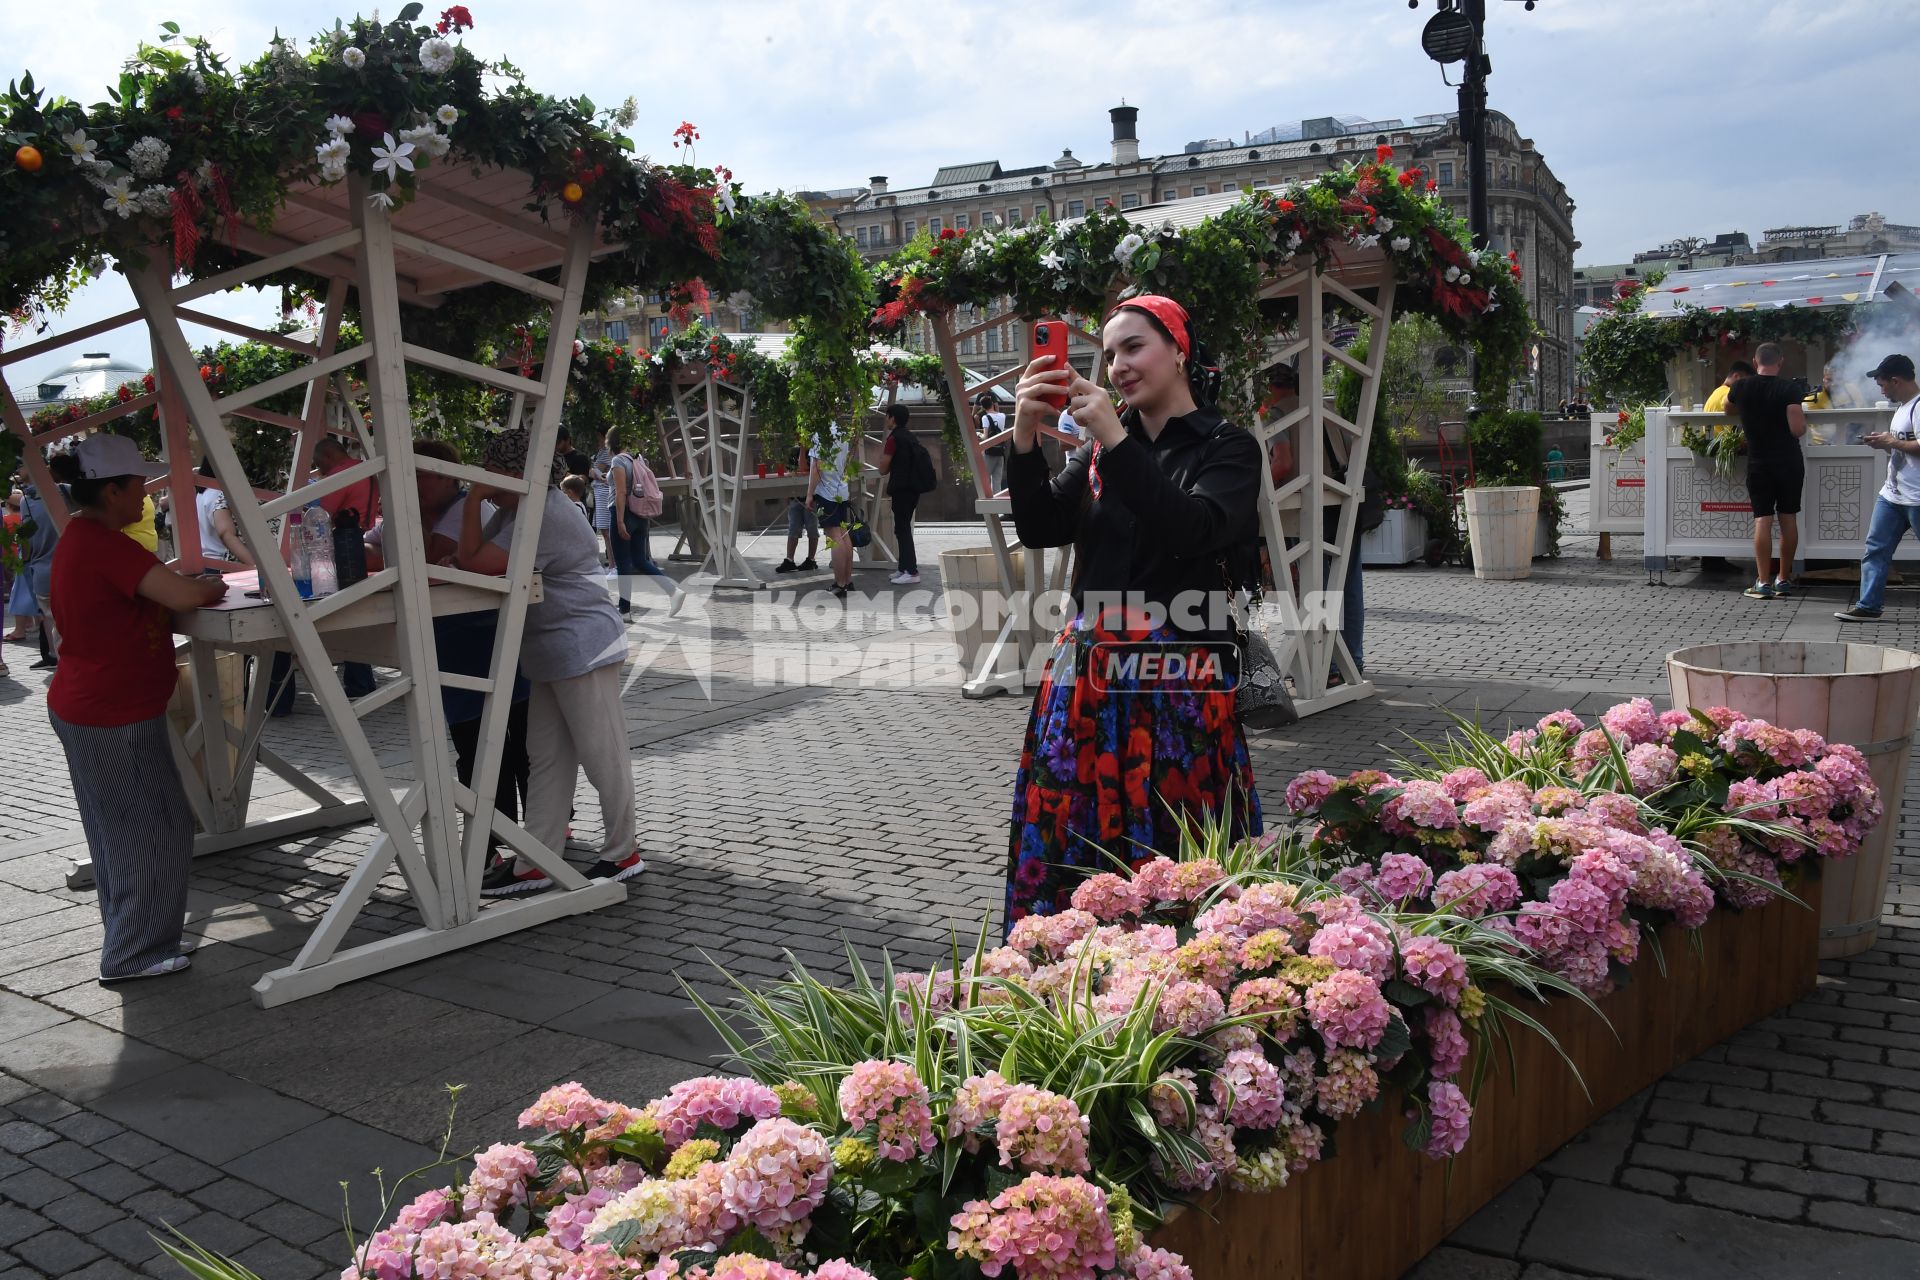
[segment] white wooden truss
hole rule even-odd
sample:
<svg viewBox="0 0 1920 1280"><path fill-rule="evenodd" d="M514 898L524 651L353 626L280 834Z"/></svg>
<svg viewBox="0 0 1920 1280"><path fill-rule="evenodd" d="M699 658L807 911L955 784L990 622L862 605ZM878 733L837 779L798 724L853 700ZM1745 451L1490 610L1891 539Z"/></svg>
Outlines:
<svg viewBox="0 0 1920 1280"><path fill-rule="evenodd" d="M371 817L379 831L295 959L255 984L255 1002L268 1007L525 927L623 900L624 885L591 881L493 808L510 698L526 609L539 590L534 561L582 293L596 245L591 220L546 222L527 210L526 175L470 166L455 159L421 174L418 199L391 212L369 201L362 182L294 190L269 233L242 227L235 241L256 260L211 278L176 286L163 246L127 275L153 339L169 474L153 486L173 491L182 570L201 567L195 527L189 427L212 464L241 536L255 553L269 608L199 610L176 617L176 629L189 638L200 715L179 750L203 757L208 780L193 799L205 833L196 852L276 841L294 833ZM415 455L406 374L409 363L470 379L511 397L504 424L526 424L531 436L527 474L511 478ZM407 340L401 303L431 307L457 289L485 282L508 285L550 307L549 340L539 378L489 368ZM329 597L301 601L281 553L275 523L316 499L366 478L377 481L383 506L384 567ZM507 571L499 578L428 564L415 480L418 469L489 484L521 495ZM259 744L266 698L265 658L275 649L290 651L344 751L365 799L348 804ZM301 343L197 312L192 301L296 267L326 281L326 305L316 341ZM205 323L306 355L305 366L218 399L201 379L182 325ZM442 673L431 625L435 614L499 609L492 671L484 678ZM294 464L284 493L252 490L225 423L231 416L276 424L297 433ZM488 843L494 837L554 877L554 890L496 904L478 895ZM486 693L472 788L457 784L441 702L446 686ZM391 936L354 940L349 932L384 876L396 866L419 915L419 927ZM404 707L415 775L397 795L369 744L362 717L397 702ZM249 780L257 759L317 802L305 815L248 824ZM247 652L259 659L244 724L230 726L220 713L213 657L218 648ZM303 487L315 445L328 428L328 385L364 460ZM343 660L371 661L396 673L369 696L349 700L335 668ZM34 438L8 398L7 425L28 439L28 467L50 492L41 453L55 432ZM305 410L297 417L260 410L261 401L304 386ZM361 340L340 349L340 324L349 289L357 295ZM355 369L367 387L364 411L337 380ZM208 744L224 737L240 747L236 765Z"/></svg>
<svg viewBox="0 0 1920 1280"><path fill-rule="evenodd" d="M1356 522L1393 309L1394 282L1391 265L1378 249L1352 249L1322 270L1309 259L1266 280L1261 300L1294 299L1297 321L1269 342L1268 362L1296 362L1300 388L1298 405L1255 428L1265 458L1277 437L1289 435L1296 459L1294 473L1277 487L1263 464L1259 519L1273 568L1274 586L1253 618L1291 681L1297 710L1305 716L1373 694L1339 635L1341 593L1350 556L1358 554ZM928 317L956 407L985 387L1016 383L1030 357L1030 323L1011 311L956 330L949 314ZM984 516L1006 594L1064 590L1070 576L1070 548L1058 548L1049 566L1035 549L1026 549L1017 582L1010 538L1010 501L990 488L985 448L1012 443L1012 413L1004 431L983 439L969 428L966 436L978 497L976 509ZM970 698L1021 688L1034 650L1052 640L1031 625L1032 610L1015 607L961 688ZM1013 325L1019 357L1009 370L970 387L957 353L960 341L1007 323ZM1238 192L1127 213L1137 225L1192 226L1238 202ZM1349 352L1330 341L1331 315L1338 310L1372 321L1370 347L1363 353ZM1331 363L1353 370L1362 383L1356 420L1342 418L1329 403ZM1045 428L1067 451L1077 447L1082 439ZM1264 388L1249 387L1248 400L1260 403ZM1092 380L1100 382L1102 357L1096 354ZM1098 331L1080 327L1100 352Z"/></svg>

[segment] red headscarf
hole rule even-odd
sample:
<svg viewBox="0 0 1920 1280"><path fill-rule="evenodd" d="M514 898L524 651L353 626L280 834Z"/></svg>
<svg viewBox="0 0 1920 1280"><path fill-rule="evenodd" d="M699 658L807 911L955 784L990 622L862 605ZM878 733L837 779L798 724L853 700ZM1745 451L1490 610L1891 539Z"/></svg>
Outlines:
<svg viewBox="0 0 1920 1280"><path fill-rule="evenodd" d="M1135 309L1152 315L1167 329L1181 355L1190 358L1192 353L1188 313L1178 302L1162 295L1141 295L1121 301L1108 315L1109 320L1122 309Z"/></svg>

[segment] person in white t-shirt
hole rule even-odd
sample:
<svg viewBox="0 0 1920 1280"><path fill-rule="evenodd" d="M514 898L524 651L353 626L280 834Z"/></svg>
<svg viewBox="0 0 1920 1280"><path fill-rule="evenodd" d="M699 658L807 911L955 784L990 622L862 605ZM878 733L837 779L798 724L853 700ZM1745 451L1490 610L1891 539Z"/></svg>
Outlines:
<svg viewBox="0 0 1920 1280"><path fill-rule="evenodd" d="M846 528L850 511L850 487L846 472L848 442L837 423L829 423L809 449L808 509L817 512L819 523L829 541L834 594L844 599L850 590L852 579L853 546Z"/></svg>
<svg viewBox="0 0 1920 1280"><path fill-rule="evenodd" d="M1857 602L1834 616L1845 621L1869 621L1880 617L1889 566L1899 542L1910 529L1920 538L1920 425L1915 415L1920 406L1920 385L1916 385L1914 361L1903 353L1886 356L1869 376L1877 383L1883 396L1895 405L1888 431L1867 434L1865 444L1889 452L1887 477L1875 502L1862 561L1860 590Z"/></svg>
<svg viewBox="0 0 1920 1280"><path fill-rule="evenodd" d="M216 488L198 488L195 499L198 530L203 560L211 567L224 567L231 565L251 567L254 562L249 550L238 534L224 490ZM215 474L210 460L200 464L199 475L212 479Z"/></svg>
<svg viewBox="0 0 1920 1280"><path fill-rule="evenodd" d="M985 439L1004 431L1007 425L1006 414L999 409L997 400L991 392L981 392L973 402L976 429L979 437ZM1004 488L1004 474L1006 447L1004 442L985 448L991 490L997 494Z"/></svg>

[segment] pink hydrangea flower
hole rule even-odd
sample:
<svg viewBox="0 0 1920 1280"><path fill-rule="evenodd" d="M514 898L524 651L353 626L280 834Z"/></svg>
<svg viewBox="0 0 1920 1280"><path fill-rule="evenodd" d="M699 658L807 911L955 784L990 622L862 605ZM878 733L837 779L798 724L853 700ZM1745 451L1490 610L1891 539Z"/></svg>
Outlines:
<svg viewBox="0 0 1920 1280"><path fill-rule="evenodd" d="M759 1121L737 1142L724 1161L701 1170L718 1168L720 1197L727 1212L756 1227L773 1239L795 1245L805 1235L807 1220L826 1196L831 1170L830 1150L825 1138L808 1128L779 1116Z"/></svg>
<svg viewBox="0 0 1920 1280"><path fill-rule="evenodd" d="M1218 861L1208 858L1177 862L1171 875L1171 886L1177 900L1188 903L1196 903L1210 890L1226 878L1226 872Z"/></svg>
<svg viewBox="0 0 1920 1280"><path fill-rule="evenodd" d="M416 1233L428 1227L447 1220L454 1215L455 1203L452 1188L441 1188L423 1192L396 1213L392 1226L397 1230Z"/></svg>
<svg viewBox="0 0 1920 1280"><path fill-rule="evenodd" d="M1049 960L1059 960L1071 944L1093 933L1101 922L1091 913L1076 909L1047 915L1028 915L1015 923L1008 935L1008 945L1024 953L1043 956Z"/></svg>
<svg viewBox="0 0 1920 1280"><path fill-rule="evenodd" d="M1171 859L1160 855L1133 867L1133 880L1148 907L1161 902L1177 901L1178 896L1173 887L1173 873L1178 865Z"/></svg>
<svg viewBox="0 0 1920 1280"><path fill-rule="evenodd" d="M1470 864L1442 874L1437 878L1432 897L1435 906L1459 915L1474 918L1511 909L1519 900L1521 889L1517 878L1509 868L1495 864Z"/></svg>
<svg viewBox="0 0 1920 1280"><path fill-rule="evenodd" d="M1224 1118L1235 1127L1259 1129L1271 1128L1282 1119L1285 1099L1279 1072L1257 1049L1239 1049L1228 1054L1224 1062L1214 1073L1213 1093L1224 1111Z"/></svg>
<svg viewBox="0 0 1920 1280"><path fill-rule="evenodd" d="M1372 863L1364 861L1353 865L1341 868L1328 878L1328 882L1344 894L1357 894L1372 882L1375 868Z"/></svg>
<svg viewBox="0 0 1920 1280"><path fill-rule="evenodd" d="M1341 969L1312 986L1306 993L1305 1004L1312 1026L1332 1046L1370 1049L1378 1044L1391 1020L1391 1010L1375 981L1363 973L1352 969Z"/></svg>
<svg viewBox="0 0 1920 1280"><path fill-rule="evenodd" d="M1194 1280L1193 1273L1178 1254L1141 1244L1122 1261L1122 1270L1136 1280Z"/></svg>
<svg viewBox="0 0 1920 1280"><path fill-rule="evenodd" d="M1372 887L1386 902L1397 903L1426 898L1433 885L1433 872L1424 860L1414 855L1401 853L1390 853L1381 858L1378 872L1373 878Z"/></svg>
<svg viewBox="0 0 1920 1280"><path fill-rule="evenodd" d="M1248 979L1235 986L1230 994L1229 1011L1235 1017L1253 1014L1262 1015L1260 1020L1250 1024L1282 1040L1292 1031L1302 1005L1301 996L1293 985L1280 978L1265 977Z"/></svg>
<svg viewBox="0 0 1920 1280"><path fill-rule="evenodd" d="M1416 935L1403 938L1400 948L1401 969L1407 981L1450 1006L1457 1005L1467 985L1468 975L1466 963L1454 948L1443 940L1430 936Z"/></svg>
<svg viewBox="0 0 1920 1280"><path fill-rule="evenodd" d="M1631 834L1645 834L1646 828L1640 807L1632 797L1613 792L1590 795L1584 805L1585 812L1595 821Z"/></svg>
<svg viewBox="0 0 1920 1280"><path fill-rule="evenodd" d="M870 1273L843 1259L834 1259L821 1263L812 1273L809 1280L876 1280Z"/></svg>
<svg viewBox="0 0 1920 1280"><path fill-rule="evenodd" d="M1450 797L1457 801L1465 801L1493 785L1483 771L1473 767L1462 767L1450 771L1440 779L1440 783Z"/></svg>
<svg viewBox="0 0 1920 1280"><path fill-rule="evenodd" d="M1462 823L1488 834L1497 834L1511 821L1531 818L1533 813L1533 796L1531 790L1522 783L1510 779L1493 784L1483 792L1466 801L1461 811Z"/></svg>
<svg viewBox="0 0 1920 1280"><path fill-rule="evenodd" d="M1603 760L1609 757L1613 748L1607 733L1600 729L1592 729L1579 734L1568 757L1568 766L1575 778L1583 779Z"/></svg>
<svg viewBox="0 0 1920 1280"><path fill-rule="evenodd" d="M1432 1075L1437 1078L1449 1078L1458 1074L1465 1065L1470 1052L1461 1020L1453 1010L1430 1005L1424 1012L1423 1022L1427 1038Z"/></svg>
<svg viewBox="0 0 1920 1280"><path fill-rule="evenodd" d="M1139 888L1134 881L1113 873L1099 873L1082 882L1073 892L1071 902L1073 909L1086 912L1103 922L1111 922L1139 915L1147 905Z"/></svg>
<svg viewBox="0 0 1920 1280"><path fill-rule="evenodd" d="M1351 1118L1379 1094L1380 1080L1366 1054L1353 1050L1337 1050L1327 1055L1326 1074L1318 1081L1317 1098L1319 1109L1330 1117L1337 1119Z"/></svg>
<svg viewBox="0 0 1920 1280"><path fill-rule="evenodd" d="M1244 970L1256 973L1273 967L1296 955L1297 951L1286 931L1275 928L1262 930L1245 939L1240 948L1238 962Z"/></svg>
<svg viewBox="0 0 1920 1280"><path fill-rule="evenodd" d="M1435 1081L1428 1086L1428 1104L1432 1123L1430 1139L1426 1146L1426 1154L1433 1158L1445 1158L1458 1154L1464 1147L1469 1135L1473 1108L1458 1086L1449 1081Z"/></svg>
<svg viewBox="0 0 1920 1280"><path fill-rule="evenodd" d="M732 1254L715 1259L710 1280L802 1280L801 1274L775 1261L748 1254Z"/></svg>
<svg viewBox="0 0 1920 1280"><path fill-rule="evenodd" d="M844 1120L857 1131L873 1124L877 1129L876 1148L882 1158L904 1161L932 1151L937 1144L933 1131L929 1092L909 1065L871 1060L856 1065L841 1085L837 1096Z"/></svg>
<svg viewBox="0 0 1920 1280"><path fill-rule="evenodd" d="M462 1201L462 1216L471 1217L481 1213L497 1216L511 1206L527 1204L527 1181L537 1173L538 1160L527 1147L517 1144L496 1144L481 1152L475 1158L474 1169L466 1184Z"/></svg>
<svg viewBox="0 0 1920 1280"><path fill-rule="evenodd" d="M1207 985L1189 980L1171 983L1161 995L1154 1014L1155 1031L1177 1030L1182 1035L1197 1037L1203 1035L1226 1014L1222 994Z"/></svg>
<svg viewBox="0 0 1920 1280"><path fill-rule="evenodd" d="M1664 737L1659 717L1647 698L1635 698L1608 709L1602 716L1602 723L1609 732L1629 746L1657 743Z"/></svg>
<svg viewBox="0 0 1920 1280"><path fill-rule="evenodd" d="M1033 1174L989 1201L971 1200L951 1220L947 1247L957 1256L978 1262L984 1275L995 1278L1010 1266L1021 1280L1095 1280L1114 1265L1116 1248L1104 1192L1081 1178Z"/></svg>
<svg viewBox="0 0 1920 1280"><path fill-rule="evenodd" d="M1201 932L1174 953L1175 966L1180 975L1190 980L1203 983L1224 994L1230 987L1234 978L1239 947L1237 939L1229 935Z"/></svg>
<svg viewBox="0 0 1920 1280"><path fill-rule="evenodd" d="M710 1076L690 1079L673 1085L667 1096L654 1102L649 1109L669 1150L674 1150L693 1137L701 1124L729 1132L746 1122L765 1119L780 1114L780 1097L770 1088L748 1079Z"/></svg>
<svg viewBox="0 0 1920 1280"><path fill-rule="evenodd" d="M1184 1131L1192 1126L1196 1117L1196 1097L1197 1077L1191 1069L1175 1067L1162 1074L1148 1090L1148 1105L1157 1123L1167 1128Z"/></svg>
<svg viewBox="0 0 1920 1280"><path fill-rule="evenodd" d="M1288 784L1286 791L1286 802L1294 813L1303 815L1315 812L1332 794L1338 786L1338 781L1330 772L1314 769L1301 774Z"/></svg>
<svg viewBox="0 0 1920 1280"><path fill-rule="evenodd" d="M1392 935L1385 925L1367 914L1357 914L1345 919L1326 924L1315 933L1308 946L1308 955L1329 961L1342 969L1358 970L1377 982L1385 982L1393 976L1394 968Z"/></svg>
<svg viewBox="0 0 1920 1280"><path fill-rule="evenodd" d="M996 1141L1002 1167L1056 1173L1089 1173L1088 1146L1090 1123L1071 1099L1031 1085L1017 1084L1007 1091L999 1111Z"/></svg>
<svg viewBox="0 0 1920 1280"><path fill-rule="evenodd" d="M1503 748L1516 756L1526 754L1537 744L1540 735L1536 729L1522 729L1509 733L1502 741Z"/></svg>
<svg viewBox="0 0 1920 1280"><path fill-rule="evenodd" d="M1439 831L1450 830L1459 825L1459 815L1455 800L1440 783L1424 780L1412 780L1401 785L1401 794L1388 801L1381 809L1380 823L1383 830L1396 835L1415 835L1422 831Z"/></svg>
<svg viewBox="0 0 1920 1280"><path fill-rule="evenodd" d="M1668 785L1674 778L1678 764L1678 755L1670 747L1650 742L1634 746L1625 755L1629 784L1636 795L1649 795Z"/></svg>
<svg viewBox="0 0 1920 1280"><path fill-rule="evenodd" d="M956 1089L948 1110L946 1133L949 1138L961 1138L966 1151L975 1152L981 1149L981 1139L976 1131L997 1116L1012 1085L1002 1077L998 1071L991 1070L983 1075L969 1077Z"/></svg>
<svg viewBox="0 0 1920 1280"><path fill-rule="evenodd" d="M518 1119L519 1127L558 1132L585 1126L591 1139L611 1138L625 1131L639 1114L621 1103L599 1100L578 1082L568 1082L548 1088Z"/></svg>
<svg viewBox="0 0 1920 1280"><path fill-rule="evenodd" d="M1536 723L1535 730L1541 736L1557 735L1563 738L1571 739L1578 736L1585 728L1585 724L1577 714L1568 709L1564 709L1543 715Z"/></svg>
<svg viewBox="0 0 1920 1280"><path fill-rule="evenodd" d="M596 1187L585 1193L567 1195L564 1202L548 1211L546 1222L548 1234L562 1247L570 1251L577 1251L582 1248L590 1225L601 1209L621 1194L609 1187Z"/></svg>
<svg viewBox="0 0 1920 1280"><path fill-rule="evenodd" d="M414 1244L413 1271L420 1280L490 1280L497 1274L495 1262L513 1257L518 1242L511 1232L498 1225L491 1214L481 1213L470 1221L435 1225L422 1232Z"/></svg>

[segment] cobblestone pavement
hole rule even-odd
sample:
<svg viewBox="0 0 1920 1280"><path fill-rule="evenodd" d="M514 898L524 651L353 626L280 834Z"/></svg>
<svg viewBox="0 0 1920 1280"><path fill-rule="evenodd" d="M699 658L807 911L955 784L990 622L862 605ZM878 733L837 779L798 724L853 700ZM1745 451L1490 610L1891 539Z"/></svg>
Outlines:
<svg viewBox="0 0 1920 1280"><path fill-rule="evenodd" d="M454 1146L506 1137L518 1109L547 1083L574 1077L609 1095L639 1100L709 1063L717 1045L677 986L724 995L716 965L748 982L783 973L789 955L826 974L845 971L843 944L927 963L999 907L1009 784L1026 708L1023 699L961 700L941 633L890 633L870 617L840 624L805 671L796 638L779 640L781 682L760 681L771 645L748 648L753 605L738 597L712 606L720 669L709 694L666 661L637 676L624 699L650 865L625 902L265 1012L248 1002L249 985L295 952L369 837L356 830L204 859L195 866L191 930L200 944L189 976L117 991L95 985L99 922L89 894L63 888L65 863L83 844L36 672L0 682L0 1175L0 1277L170 1275L148 1233L168 1225L276 1280L305 1280L341 1266L340 1181L351 1179L353 1219L364 1226L378 1210L372 1178L427 1164L445 1126L447 1083L463 1083ZM1602 1120L1462 1228L1416 1275L1510 1278L1920 1275L1920 873L1914 787L1880 946L1853 961L1825 965L1815 996L1731 1038ZM1457 714L1501 722L1663 691L1662 654L1685 643L1730 639L1834 639L1844 586L1766 604L1741 598L1738 578L1673 573L1666 588L1648 586L1632 539L1599 562L1593 538L1574 537L1527 582L1484 584L1454 569L1370 572L1367 653L1381 695L1254 741L1256 773L1270 798L1301 768L1380 765ZM276 751L351 787L326 722L304 697L296 715L268 730ZM1897 588L1883 622L1849 636L1920 649L1920 592ZM356 939L411 927L412 913L397 880L382 886ZM373 738L396 783L408 773L404 724L383 712ZM985 542L978 528L939 526L922 532L923 555ZM592 841L594 803L583 793L579 839ZM859 670L817 661L858 651Z"/></svg>

